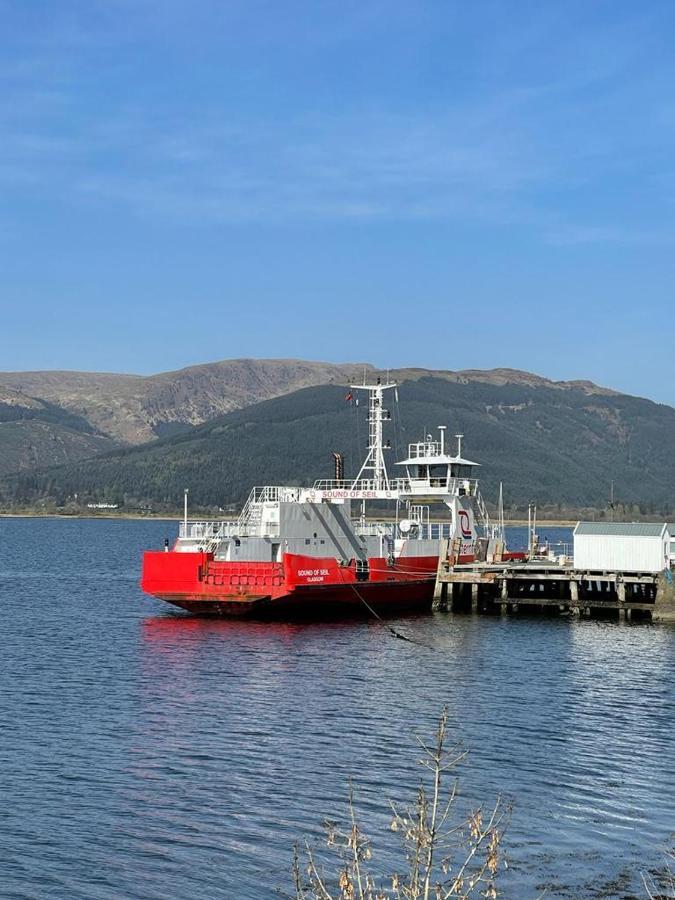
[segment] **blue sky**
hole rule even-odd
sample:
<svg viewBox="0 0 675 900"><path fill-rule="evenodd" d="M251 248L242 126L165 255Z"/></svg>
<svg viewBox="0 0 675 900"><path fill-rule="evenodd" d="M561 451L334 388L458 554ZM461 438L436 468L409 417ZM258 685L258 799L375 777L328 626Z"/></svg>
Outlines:
<svg viewBox="0 0 675 900"><path fill-rule="evenodd" d="M448 368L520 367L557 379L582 378L675 404L675 204L675 4L668 2L404 2L400 0L274 0L0 0L0 369L62 368L149 373L227 357L292 357Z"/></svg>

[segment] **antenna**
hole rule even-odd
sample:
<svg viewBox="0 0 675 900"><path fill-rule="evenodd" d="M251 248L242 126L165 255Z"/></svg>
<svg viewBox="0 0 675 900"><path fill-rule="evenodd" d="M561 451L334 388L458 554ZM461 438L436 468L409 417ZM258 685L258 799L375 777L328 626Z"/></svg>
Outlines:
<svg viewBox="0 0 675 900"><path fill-rule="evenodd" d="M504 517L503 490L503 484L500 480L499 488L498 503L498 538L503 541L505 536Z"/></svg>
<svg viewBox="0 0 675 900"><path fill-rule="evenodd" d="M442 425L437 427L440 432L440 452L442 456L444 454L445 438L445 434L446 426Z"/></svg>
<svg viewBox="0 0 675 900"><path fill-rule="evenodd" d="M612 479L610 486L610 496L609 503L610 517L610 521L613 521L614 517L615 504L614 497L614 482Z"/></svg>
<svg viewBox="0 0 675 900"><path fill-rule="evenodd" d="M461 458L462 446L461 447L462 442L463 434L456 434L455 436L457 439L457 455L460 459Z"/></svg>
<svg viewBox="0 0 675 900"><path fill-rule="evenodd" d="M536 531L537 506L534 502L530 501L528 505L528 554L530 558L537 552L538 546L538 539Z"/></svg>

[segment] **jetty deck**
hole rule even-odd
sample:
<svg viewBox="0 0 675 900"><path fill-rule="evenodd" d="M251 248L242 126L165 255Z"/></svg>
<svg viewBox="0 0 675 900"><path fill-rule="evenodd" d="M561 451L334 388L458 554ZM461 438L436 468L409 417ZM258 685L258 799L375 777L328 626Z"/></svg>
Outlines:
<svg viewBox="0 0 675 900"><path fill-rule="evenodd" d="M496 562L479 562L458 565L448 553L448 541L443 541L441 547L434 596L434 608L483 613L507 613L549 611L582 616L607 615L625 619L637 618L675 622L675 587L664 573L641 572L586 571L575 569L571 563L563 565L543 560Z"/></svg>

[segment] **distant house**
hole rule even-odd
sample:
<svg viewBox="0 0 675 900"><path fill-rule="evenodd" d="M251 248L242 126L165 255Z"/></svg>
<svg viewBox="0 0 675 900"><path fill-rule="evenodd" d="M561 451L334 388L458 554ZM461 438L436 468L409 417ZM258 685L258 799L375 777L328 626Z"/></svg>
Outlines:
<svg viewBox="0 0 675 900"><path fill-rule="evenodd" d="M667 528L669 533L670 541L669 553L670 557L670 562L671 568L675 567L675 523L668 523Z"/></svg>
<svg viewBox="0 0 675 900"><path fill-rule="evenodd" d="M574 565L576 569L594 571L625 572L659 572L669 567L673 548L669 528L666 524L638 523L578 522L574 530Z"/></svg>

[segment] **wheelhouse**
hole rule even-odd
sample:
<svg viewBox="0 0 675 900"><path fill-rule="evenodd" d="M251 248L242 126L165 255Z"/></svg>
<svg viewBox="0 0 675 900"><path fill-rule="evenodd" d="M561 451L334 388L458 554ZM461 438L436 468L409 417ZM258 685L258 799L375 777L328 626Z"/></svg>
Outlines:
<svg viewBox="0 0 675 900"><path fill-rule="evenodd" d="M438 440L433 439L432 435L427 435L425 440L409 444L409 457L396 464L405 467L408 485L410 493L445 493L449 491L458 495L474 496L477 489L477 481L475 470L481 465L461 456L461 443L462 435L457 435L457 451L454 456L446 452L445 443L445 427L439 427L440 436Z"/></svg>

